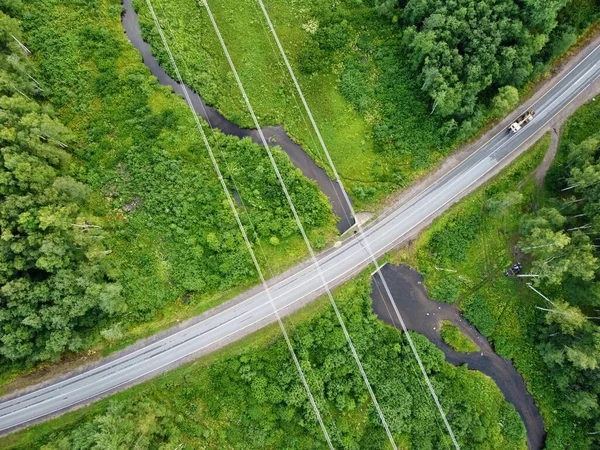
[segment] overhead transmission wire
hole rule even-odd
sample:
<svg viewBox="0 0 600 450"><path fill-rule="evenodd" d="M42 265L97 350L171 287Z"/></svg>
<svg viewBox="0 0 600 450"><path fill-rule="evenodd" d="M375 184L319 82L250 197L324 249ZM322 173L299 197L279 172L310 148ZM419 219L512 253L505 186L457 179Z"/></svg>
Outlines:
<svg viewBox="0 0 600 450"><path fill-rule="evenodd" d="M432 405L433 399L426 386L425 381L419 377L415 368L416 361L411 361L411 369L422 390L422 393L425 394L425 402ZM315 140L313 134L304 114L300 113L300 116L310 139L315 149L318 149L319 146ZM278 53L273 44L264 21L261 20L261 25L266 38L272 50L273 54L277 57ZM375 281L375 286L389 315L393 321L392 313L389 308L379 284ZM339 196L333 180L327 176L336 198L342 205L342 200ZM296 95L292 90L291 94L297 109L300 110L300 106L297 99ZM443 435L443 430L437 415L433 415L435 422ZM282 64L278 61L277 65L280 69L283 76L285 79L285 70ZM341 209L349 223L352 223L345 208ZM258 14L256 3L252 2L254 10ZM340 182L337 186L341 189L344 189ZM264 14L265 18L269 20L268 14ZM393 299L388 299L388 301L393 301ZM300 89L300 94L303 94ZM323 154L322 149L320 154ZM433 404L434 408L437 405Z"/></svg>
<svg viewBox="0 0 600 450"><path fill-rule="evenodd" d="M244 201L237 183L235 180L234 173L223 151L219 145L216 146L226 167L226 174L228 175L235 190L239 195L239 200L245 216L249 223L259 248L261 255L265 261L268 261L264 248L256 230L256 228L249 213L246 205ZM172 29L162 26L163 30L166 29L170 36L172 44L179 50L180 60L183 64L185 70L190 77L191 73L185 57L185 53L180 45L178 44ZM212 135L215 140L217 139L217 135L211 121L207 110L203 101L199 102L210 130ZM155 0L164 14L162 15L166 17L164 5L160 0ZM271 277L274 277L274 272L270 264L266 263L266 267ZM168 18L164 21L168 22Z"/></svg>
<svg viewBox="0 0 600 450"><path fill-rule="evenodd" d="M386 302L386 296L385 296L376 280L374 280L375 287L378 293L382 300L386 310L399 336L401 337L400 331L397 328L396 321L388 305L390 299L388 298ZM421 388L421 392L425 395L425 402L428 403L428 408L431 404L432 400L431 395L427 391L425 386L419 376L414 366L415 361L411 359L410 364L411 369L418 383ZM443 436L443 428L439 422L438 415L434 413L433 417L436 424ZM419 403L416 407L423 411L423 405ZM381 280L382 272L373 272L379 275ZM446 449L448 446L446 442Z"/></svg>
<svg viewBox="0 0 600 450"><path fill-rule="evenodd" d="M424 395L425 402L435 407L433 400L424 382L419 376L415 367L416 361L410 360L410 367ZM299 112L300 119L301 118L314 149L318 151L319 146L314 137L310 126L305 117L305 115ZM269 35L269 30L265 26L265 22L260 20L262 29L266 39L268 41L274 55L277 57L278 53ZM392 314L378 283L374 284L382 299L385 307L389 315L393 319ZM339 197L335 182L328 175L327 178L339 203L343 204L342 199ZM290 92L296 107L300 112L300 105L294 91ZM438 428L443 435L443 429L440 423L437 415L432 415ZM283 65L278 60L277 65L281 71L282 76L285 78L286 74ZM350 217L348 217L347 211L344 207L342 211L348 223L351 223ZM337 432L337 427L329 411L327 412L332 420L333 427ZM251 2L256 13L260 14L255 2ZM287 318L292 324L292 326L295 330L295 326L291 317ZM422 408L423 406L420 402L416 408ZM342 188L338 183L337 187ZM185 58L183 60L185 66Z"/></svg>
<svg viewBox="0 0 600 450"><path fill-rule="evenodd" d="M241 206L253 232L262 256L266 266L272 278L275 273L267 257L253 221L243 198L242 192L235 181L234 172L231 167L221 148L217 145L220 155L224 162L226 167L227 173L230 178L234 188L238 193ZM189 77L191 73L185 57L185 53L180 45L178 44L172 29L163 26L162 28L167 30L171 38L171 41L180 54L180 58ZM207 111L203 101L199 101L201 107L214 139L217 139L217 135L211 122ZM329 408L325 408L330 420L335 433L339 435L339 431ZM298 332L291 315L286 320L291 323L292 332ZM166 17L164 5L160 0L156 0L161 10ZM305 351L304 346L301 339L297 341L301 351Z"/></svg>
<svg viewBox="0 0 600 450"><path fill-rule="evenodd" d="M360 372L389 440L394 450L398 450L388 424L384 416L361 362L330 289L322 271L318 260L311 245L278 167L274 159L273 155L261 128L253 108L250 102L230 55L211 10L206 0L197 0L200 5L205 7L208 15L236 81L244 99L244 101L270 160L289 205L302 236L308 249L313 262L330 301Z"/></svg>
<svg viewBox="0 0 600 450"><path fill-rule="evenodd" d="M304 115L300 111L300 105L295 94L292 90L291 94L295 105L299 112L299 115L305 127L311 142L316 152L318 152L319 146L314 137L311 128ZM338 195L339 183L336 190L336 185L329 175L325 176L332 188L333 194L341 206L346 202ZM268 31L265 27L263 21L261 21L262 29L267 41L268 41L273 53L277 56L277 52L269 36ZM349 217L346 208L342 208L342 212L346 220L351 224L351 217ZM280 62L278 60L277 65L280 69L283 77L285 78L285 70ZM254 10L258 13L255 2L252 2Z"/></svg>
<svg viewBox="0 0 600 450"><path fill-rule="evenodd" d="M394 300L388 285L381 271L381 268L368 242L364 237L364 231L360 222L356 219L356 215L331 157L317 125L292 68L267 11L262 0L257 0L261 8L276 43L302 102L329 164L334 174L336 181L339 183L348 206L352 214L355 218L356 225L359 232L359 238L363 242L376 269L376 271L379 275L387 295L397 316L410 347L418 363L420 369L436 405L449 434L456 449L461 449L439 400L408 330Z"/></svg>
<svg viewBox="0 0 600 450"><path fill-rule="evenodd" d="M246 246L249 252L272 308L300 377L327 443L330 449L334 449L331 439L321 416L319 409L313 396L299 361L292 346L291 341L282 321L281 317L273 299L270 289L267 283L245 230L244 226L236 209L234 202L226 184L211 146L198 116L194 110L192 102L166 38L150 0L145 0L153 19L156 27L178 80L181 85L185 98L209 155L211 161L227 199L229 205L234 215Z"/></svg>

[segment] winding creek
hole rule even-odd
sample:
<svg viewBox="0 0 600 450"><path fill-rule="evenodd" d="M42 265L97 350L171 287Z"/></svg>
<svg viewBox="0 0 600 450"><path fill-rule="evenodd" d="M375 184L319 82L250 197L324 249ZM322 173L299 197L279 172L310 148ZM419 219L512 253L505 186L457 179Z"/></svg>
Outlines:
<svg viewBox="0 0 600 450"><path fill-rule="evenodd" d="M381 270L396 304L408 329L415 331L425 336L444 352L446 361L456 366L466 364L470 370L477 370L492 378L504 396L506 400L513 404L525 424L529 450L543 449L545 436L544 423L532 397L528 392L524 381L511 362L498 355L485 337L466 321L457 308L452 305L430 299L422 282L424 277L407 266L395 266L387 263ZM456 326L479 347L480 351L471 353L461 353L454 350L443 341L440 335L440 325L442 320L448 320ZM400 325L389 304L389 300L380 294L384 291L379 277L372 277L373 310L381 320L399 329Z"/></svg>
<svg viewBox="0 0 600 450"><path fill-rule="evenodd" d="M339 184L330 178L324 170L316 164L304 150L289 137L282 126L269 126L261 129L269 145L282 147L294 165L301 170L306 177L316 182L323 193L328 197L334 213L339 219L337 225L338 230L342 233L348 230L354 223L350 209L344 200L343 192ZM132 0L123 0L124 11L122 15L122 24L128 38L137 50L141 53L144 63L162 86L170 86L176 94L183 95L183 87L168 75L152 54L149 44L142 38L137 14L132 5ZM206 104L197 92L190 87L185 85L189 93L195 112L213 127L219 129L225 134L241 138L248 137L258 144L263 145L257 130L241 128L228 120L213 107Z"/></svg>
<svg viewBox="0 0 600 450"><path fill-rule="evenodd" d="M465 320L454 306L430 299L422 283L422 276L406 266L395 266L388 264L381 269L408 329L424 335L444 352L446 361L454 365L467 364L470 370L477 370L492 378L507 400L513 404L525 423L529 448L535 450L543 448L545 434L543 421L531 395L527 391L524 381L512 364L495 353L489 341ZM314 180L329 199L334 212L339 218L337 226L341 234L354 224L340 186L328 176L324 170L317 165L303 149L290 138L281 126L270 126L262 129L269 145L282 147L293 163L308 178ZM131 0L123 0L124 12L122 16L122 22L126 35L142 56L145 64L162 85L170 86L176 94L183 94L183 87L168 75L151 53L149 44L142 39L137 17ZM197 92L187 86L193 107L197 114L223 133L241 138L248 137L262 146L257 130L241 128L228 120L214 108L206 104ZM442 320L449 320L478 345L480 351L466 354L455 351L441 339L439 327ZM380 279L376 276L373 280L373 309L379 318L390 325L400 328L396 318L392 316L384 298L380 294Z"/></svg>

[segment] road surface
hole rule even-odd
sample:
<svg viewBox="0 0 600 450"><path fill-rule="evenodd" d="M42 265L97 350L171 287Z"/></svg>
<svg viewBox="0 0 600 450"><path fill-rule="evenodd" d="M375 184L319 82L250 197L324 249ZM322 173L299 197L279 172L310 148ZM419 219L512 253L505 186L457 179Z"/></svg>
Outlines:
<svg viewBox="0 0 600 450"><path fill-rule="evenodd" d="M219 312L189 327L68 378L11 398L6 397L0 404L0 435L90 402L115 391L158 374L175 365L216 346L220 343L238 339L262 326L274 321L272 308L263 290L258 293ZM515 135L503 129L450 171L402 205L366 229L364 237L377 255L381 255L406 239L423 225L464 195L476 184L486 180L524 145L530 145L551 120L600 78L600 46L596 46L570 70L533 105L536 112L534 119ZM290 313L299 305L317 297L323 290L316 267L310 265L294 272L271 287L272 295L282 314ZM369 265L370 258L361 239L355 235L345 241L341 247L320 257L321 270L331 287L338 285Z"/></svg>

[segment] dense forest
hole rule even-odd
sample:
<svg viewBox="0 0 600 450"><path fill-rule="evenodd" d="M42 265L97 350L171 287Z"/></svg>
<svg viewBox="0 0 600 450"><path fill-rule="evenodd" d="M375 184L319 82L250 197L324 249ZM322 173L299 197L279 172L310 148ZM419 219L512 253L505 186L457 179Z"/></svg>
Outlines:
<svg viewBox="0 0 600 450"><path fill-rule="evenodd" d="M590 424L590 435L600 434L600 285L597 272L600 267L598 237L600 230L600 164L600 135L598 131L600 124L600 109L593 104L586 107L586 113L571 121L565 131L559 157L546 183L552 195L541 207L524 217L519 225L522 236L519 246L531 257L531 272L535 284L549 298L541 308L546 318L539 330L538 345L549 373L564 399L563 409Z"/></svg>
<svg viewBox="0 0 600 450"><path fill-rule="evenodd" d="M90 414L65 417L62 427L32 429L14 448L40 447L46 450L107 448L220 448L263 449L267 448L318 449L328 448L290 357L288 349L277 329L273 328L269 336L219 357L208 366L197 363L101 402ZM371 310L370 278L366 274L337 291L336 295L349 330L398 446L423 450L449 448L452 444L419 372L408 344L398 331L380 322ZM333 312L324 301L317 311L294 327L293 342L336 448L377 450L391 448ZM445 362L443 353L421 335L413 335L414 340L462 449L526 449L525 430L518 414L489 378L463 367L455 367Z"/></svg>
<svg viewBox="0 0 600 450"><path fill-rule="evenodd" d="M0 366L57 359L64 351L76 352L113 343L127 337L128 329L142 322L159 319L164 327L183 315L193 315L227 298L229 290L254 283L258 279L228 204L183 100L158 85L124 36L119 23L121 3L117 0L105 4L57 1L3 3L1 16L0 105L1 116L0 267ZM210 140L224 170L227 183L245 203L238 208L266 271L276 272L304 254L296 225L265 152L251 142L210 132ZM275 149L275 156L302 220L316 248L321 248L334 230L334 219L328 201L316 186L295 169L282 151ZM161 311L171 305L176 306L170 318ZM142 335L153 330L141 328Z"/></svg>
<svg viewBox="0 0 600 450"><path fill-rule="evenodd" d="M515 107L518 101L518 90L527 82L547 70L548 62L561 55L576 41L579 34L590 24L599 17L600 5L594 1L585 2L570 0L496 0L483 2L472 0L443 1L439 0L382 0L378 7L381 13L389 16L402 27L402 38L409 52L410 65L419 72L423 90L432 100L432 113L459 123L466 121L481 122L491 108L493 115L502 116Z"/></svg>
<svg viewBox="0 0 600 450"><path fill-rule="evenodd" d="M51 110L34 99L43 100L43 92L37 80L32 77L33 69L19 43L22 38L18 22L0 13L0 80L0 228L1 232L0 249L0 360L42 360L56 358L65 350L78 351L82 349L82 332L105 315L114 315L124 311L120 285L110 278L102 262L108 251L104 248L102 230L85 219L82 207L91 192L89 186L72 178L77 167L67 149L72 135L55 117Z"/></svg>

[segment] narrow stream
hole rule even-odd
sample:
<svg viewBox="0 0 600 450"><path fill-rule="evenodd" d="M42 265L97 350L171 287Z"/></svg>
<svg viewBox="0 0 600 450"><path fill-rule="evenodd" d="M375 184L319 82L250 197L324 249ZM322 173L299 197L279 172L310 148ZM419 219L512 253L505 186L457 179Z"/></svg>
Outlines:
<svg viewBox="0 0 600 450"><path fill-rule="evenodd" d="M387 263L381 271L407 328L425 336L444 352L446 361L456 366L467 364L469 369L480 371L493 379L507 401L512 403L524 422L527 432L528 447L532 450L543 449L545 437L544 423L532 397L527 390L523 379L511 362L496 354L488 340L464 319L457 308L449 304L430 299L422 283L424 277L407 266L395 266ZM449 320L455 325L479 347L480 352L464 353L455 351L442 340L440 333L440 324L442 320ZM372 295L374 311L381 320L401 330L401 328L387 297L384 299L380 292L384 292L380 277L372 277Z"/></svg>
<svg viewBox="0 0 600 450"><path fill-rule="evenodd" d="M282 147L294 165L301 170L306 177L316 182L321 190L328 198L332 206L333 211L339 219L337 227L341 234L349 229L354 223L350 210L344 199L343 191L337 182L331 179L323 169L319 167L303 149L290 138L281 126L269 126L261 129L269 145ZM123 0L124 11L122 15L122 24L127 36L136 49L141 53L144 63L158 80L160 84L172 87L175 93L183 96L183 87L168 75L152 54L149 44L142 39L137 14L132 5L132 0ZM262 144L258 131L254 129L244 129L229 121L214 108L206 104L197 92L186 85L195 112L213 127L220 129L223 133L241 138L248 137L261 146Z"/></svg>

